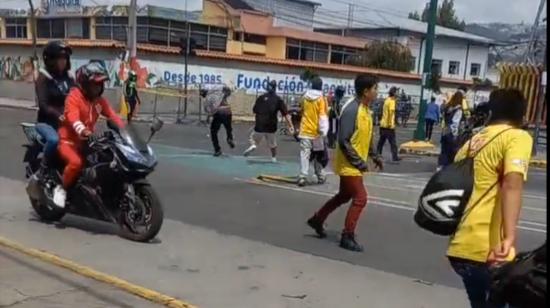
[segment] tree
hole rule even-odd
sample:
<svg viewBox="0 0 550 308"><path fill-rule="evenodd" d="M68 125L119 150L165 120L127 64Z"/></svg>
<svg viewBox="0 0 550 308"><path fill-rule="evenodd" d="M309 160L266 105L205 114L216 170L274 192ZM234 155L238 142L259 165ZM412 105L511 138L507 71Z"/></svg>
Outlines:
<svg viewBox="0 0 550 308"><path fill-rule="evenodd" d="M421 19L421 17L419 13L417 12L419 11L416 11L409 13L408 18L411 19L420 21Z"/></svg>
<svg viewBox="0 0 550 308"><path fill-rule="evenodd" d="M445 27L462 31L466 28L466 24L463 19L461 22L456 15L456 12L454 6L454 0L443 0L442 4L438 7L437 12L437 25ZM429 12L429 3L427 3L420 17L417 11L409 13L409 19L419 20L424 22L428 22Z"/></svg>
<svg viewBox="0 0 550 308"><path fill-rule="evenodd" d="M383 69L406 72L410 72L414 67L413 58L411 52L408 48L396 42L390 41L376 41L366 46L364 50L354 57L350 58L347 64L372 68Z"/></svg>
<svg viewBox="0 0 550 308"><path fill-rule="evenodd" d="M310 68L306 68L302 73L300 76L300 79L305 82L309 82L314 79L314 78L319 76L319 74L314 71L314 70Z"/></svg>

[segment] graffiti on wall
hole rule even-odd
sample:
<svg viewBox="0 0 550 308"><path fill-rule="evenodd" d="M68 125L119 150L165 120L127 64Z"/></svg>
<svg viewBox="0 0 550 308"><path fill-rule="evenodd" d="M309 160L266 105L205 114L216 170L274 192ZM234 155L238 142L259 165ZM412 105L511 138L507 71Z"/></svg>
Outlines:
<svg viewBox="0 0 550 308"><path fill-rule="evenodd" d="M32 58L28 57L16 56L17 57L9 56L0 57L0 79L12 80L15 81L24 81L33 82L33 71Z"/></svg>

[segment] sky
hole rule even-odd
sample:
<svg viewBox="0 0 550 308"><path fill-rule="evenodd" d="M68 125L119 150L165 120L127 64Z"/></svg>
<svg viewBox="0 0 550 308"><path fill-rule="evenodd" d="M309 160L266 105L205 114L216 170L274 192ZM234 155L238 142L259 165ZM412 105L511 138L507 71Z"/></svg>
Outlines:
<svg viewBox="0 0 550 308"><path fill-rule="evenodd" d="M465 19L466 23L479 22L494 22L519 23L523 21L527 23L533 23L540 0L455 0L455 6L458 17ZM312 0L321 3L324 9L329 9L340 12L345 15L348 6L344 3L354 2L359 6L366 8L373 8L387 11L391 11L395 14L406 16L410 11L417 10L421 12L427 0ZM138 0L138 5L150 4L181 9L184 9L186 1L190 10L200 10L202 5L202 0ZM9 8L26 7L27 0L0 0L0 8ZM129 3L129 0L82 0L85 5L116 3ZM32 0L38 4L40 0ZM356 14L357 19L360 15Z"/></svg>

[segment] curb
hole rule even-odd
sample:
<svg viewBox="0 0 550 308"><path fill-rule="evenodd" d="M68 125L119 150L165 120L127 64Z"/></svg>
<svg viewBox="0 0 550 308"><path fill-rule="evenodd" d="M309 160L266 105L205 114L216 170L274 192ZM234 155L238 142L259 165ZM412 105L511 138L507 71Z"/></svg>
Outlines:
<svg viewBox="0 0 550 308"><path fill-rule="evenodd" d="M0 103L0 107L12 109L32 110L38 110L38 107L30 106L18 105L10 104L6 104Z"/></svg>
<svg viewBox="0 0 550 308"><path fill-rule="evenodd" d="M400 149L398 153L403 154L415 155L420 156L435 157L440 156L438 152L422 150L402 149ZM532 159L529 164L531 167L540 168L547 168L547 161L545 160L540 160Z"/></svg>
<svg viewBox="0 0 550 308"><path fill-rule="evenodd" d="M177 299L143 287L131 283L116 277L95 270L89 267L81 265L69 260L61 258L48 252L26 247L22 245L4 238L0 236L0 246L8 248L23 254L40 260L46 263L52 264L69 270L82 276L87 277L117 288L157 304L163 305L167 307L178 308L197 308L197 307Z"/></svg>

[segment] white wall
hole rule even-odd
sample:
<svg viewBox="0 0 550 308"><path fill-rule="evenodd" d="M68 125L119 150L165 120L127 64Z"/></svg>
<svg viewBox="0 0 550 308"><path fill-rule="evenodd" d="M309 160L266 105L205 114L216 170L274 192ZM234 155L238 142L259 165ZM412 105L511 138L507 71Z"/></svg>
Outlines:
<svg viewBox="0 0 550 308"><path fill-rule="evenodd" d="M442 77L466 80L470 80L473 78L470 71L472 62L480 64L480 75L476 77L483 79L486 78L487 67L489 50L489 46L475 45L465 41L442 37L435 39L433 54L432 58L442 60ZM425 41L423 42L422 49L422 53L420 56L420 44L418 40L410 47L414 57L420 60L420 71L422 71L425 52ZM449 66L451 61L455 61L460 62L459 73L455 75L449 74Z"/></svg>

